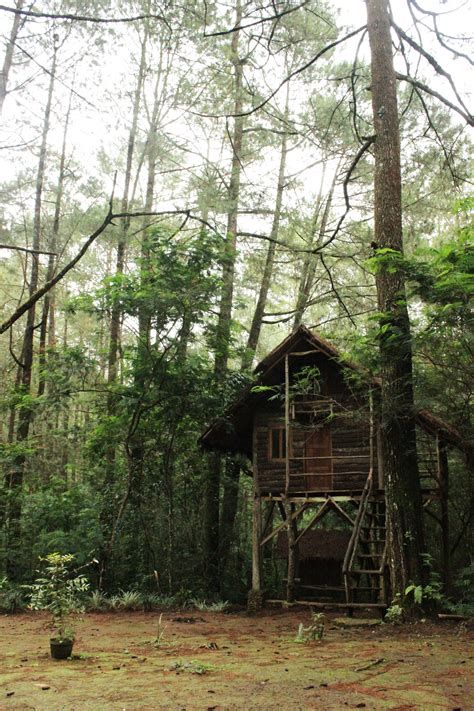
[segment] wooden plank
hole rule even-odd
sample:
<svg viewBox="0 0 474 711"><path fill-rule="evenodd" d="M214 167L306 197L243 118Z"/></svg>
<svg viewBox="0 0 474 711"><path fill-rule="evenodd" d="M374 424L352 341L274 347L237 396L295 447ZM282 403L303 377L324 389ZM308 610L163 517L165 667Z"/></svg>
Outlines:
<svg viewBox="0 0 474 711"><path fill-rule="evenodd" d="M262 546L270 540L282 530L286 527L287 521L285 520L274 529L266 536L260 541L260 546ZM291 514L291 520L297 519L303 512L303 511L307 509L309 504L306 501L298 510ZM284 501L284 497L277 500Z"/></svg>
<svg viewBox="0 0 474 711"><path fill-rule="evenodd" d="M331 496L328 501L331 501L332 505L341 516L346 520L353 526L355 525L355 520L346 513Z"/></svg>
<svg viewBox="0 0 474 711"><path fill-rule="evenodd" d="M303 536L322 518L329 512L330 506L330 501L328 498L324 503L322 507L317 511L310 521L298 536L296 540L297 544Z"/></svg>
<svg viewBox="0 0 474 711"><path fill-rule="evenodd" d="M382 609L387 608L387 603L365 603L329 602L324 602L304 600L296 600L292 603L288 603L286 600L278 599L267 599L265 603L272 604L280 604L287 607L288 605L295 606L300 605L321 608L345 609L349 608L362 609L368 609L375 608Z"/></svg>

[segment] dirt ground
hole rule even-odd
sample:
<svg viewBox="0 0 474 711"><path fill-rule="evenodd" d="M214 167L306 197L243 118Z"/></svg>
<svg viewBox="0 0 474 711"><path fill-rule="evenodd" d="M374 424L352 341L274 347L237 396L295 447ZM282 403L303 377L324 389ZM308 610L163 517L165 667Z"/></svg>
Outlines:
<svg viewBox="0 0 474 711"><path fill-rule="evenodd" d="M36 613L0 617L0 709L76 710L193 709L219 710L224 709L342 709L351 708L434 711L440 709L471 711L474 707L474 648L472 631L457 623L421 623L402 628L359 619L349 626L341 626L345 619L328 616L323 641L297 643L295 639L299 623L309 624L309 611L268 609L253 618L244 613L165 612L159 624L159 613L88 614L79 627L73 657L66 661L54 661L49 656L46 617ZM161 637L160 644L153 643L157 636Z"/></svg>

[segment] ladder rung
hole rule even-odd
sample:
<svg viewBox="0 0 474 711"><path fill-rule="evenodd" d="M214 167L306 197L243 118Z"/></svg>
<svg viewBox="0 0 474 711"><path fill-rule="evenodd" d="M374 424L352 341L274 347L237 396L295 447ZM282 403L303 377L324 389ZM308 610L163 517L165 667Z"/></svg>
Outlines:
<svg viewBox="0 0 474 711"><path fill-rule="evenodd" d="M383 575L385 571L381 570L376 570L370 569L366 570L362 570L358 569L360 570L354 570L350 571L351 576L352 575L365 575L363 574L372 575Z"/></svg>
<svg viewBox="0 0 474 711"><path fill-rule="evenodd" d="M359 553L358 552L357 557L364 558L376 558L374 557L382 558L384 554L380 553L366 553L368 554L363 553Z"/></svg>

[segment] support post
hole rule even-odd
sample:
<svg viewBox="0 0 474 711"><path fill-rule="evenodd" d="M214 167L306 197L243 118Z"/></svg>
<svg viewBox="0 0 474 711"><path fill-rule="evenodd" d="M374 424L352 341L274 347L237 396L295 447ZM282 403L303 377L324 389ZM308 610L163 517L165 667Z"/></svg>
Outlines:
<svg viewBox="0 0 474 711"><path fill-rule="evenodd" d="M285 356L285 498L288 497L290 485L290 415L289 370L289 356L287 352Z"/></svg>
<svg viewBox="0 0 474 711"><path fill-rule="evenodd" d="M261 501L258 492L254 491L253 500L253 519L252 542L252 591L261 591L262 587L261 544L260 546L261 528Z"/></svg>
<svg viewBox="0 0 474 711"><path fill-rule="evenodd" d="M295 597L295 581L297 562L297 553L298 549L296 540L297 532L297 521L292 518L293 513L292 506L286 496L285 498L284 505L287 529L288 543L288 556L287 579L287 587L286 596L287 602L293 602Z"/></svg>
<svg viewBox="0 0 474 711"><path fill-rule="evenodd" d="M449 531L449 470L446 443L441 439L438 434L436 439L437 447L438 475L440 494L441 518L442 546L443 572L443 584L445 594L449 594L451 581L450 570L450 554Z"/></svg>
<svg viewBox="0 0 474 711"><path fill-rule="evenodd" d="M248 594L247 608L249 612L257 612L263 605L262 574L262 551L261 546L262 524L261 501L258 473L257 461L256 432L254 428L253 447L253 504L252 527L252 588Z"/></svg>
<svg viewBox="0 0 474 711"><path fill-rule="evenodd" d="M289 356L287 352L285 356L285 446L286 450L285 463L285 493L283 502L285 513L288 542L287 588L286 595L287 602L293 602L295 597L295 581L297 561L297 547L295 531L295 525L297 530L297 524L293 520L293 508L289 501L290 479L290 449L291 445L290 428L290 391Z"/></svg>

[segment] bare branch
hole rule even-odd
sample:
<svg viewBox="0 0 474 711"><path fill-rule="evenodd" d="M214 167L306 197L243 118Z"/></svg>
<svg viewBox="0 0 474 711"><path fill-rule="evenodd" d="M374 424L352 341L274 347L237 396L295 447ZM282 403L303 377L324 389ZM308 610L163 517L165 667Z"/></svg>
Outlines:
<svg viewBox="0 0 474 711"><path fill-rule="evenodd" d="M285 77L271 94L259 104L251 109L234 114L226 114L226 118L233 118L249 116L262 108L272 100L284 85L297 75L303 72L310 67L321 57L329 51L340 44L355 36L365 29L367 25L364 25L349 33L343 37L327 45L316 54L313 58L303 65L295 70ZM205 114L194 112L190 112L206 118L220 118L223 114Z"/></svg>
<svg viewBox="0 0 474 711"><path fill-rule="evenodd" d="M108 212L102 223L97 230L93 232L73 259L49 281L44 284L41 288L36 291L24 302L16 310L9 319L0 326L0 334L5 332L25 313L40 299L58 283L77 263L84 255L95 240L106 228L112 221L113 217L112 213Z"/></svg>
<svg viewBox="0 0 474 711"><path fill-rule="evenodd" d="M326 264L322 253L319 254L321 263L325 270L329 280L331 288L331 290L334 294L337 300L343 309L353 326L356 326L355 322L344 301L340 295L336 287L332 276L331 271Z"/></svg>
<svg viewBox="0 0 474 711"><path fill-rule="evenodd" d="M447 44L444 40L445 35L439 31L437 23L437 19L435 16L433 19L434 30L439 43L444 48L450 52L456 57L462 58L468 61L472 65L474 65L474 60L468 55L455 49Z"/></svg>
<svg viewBox="0 0 474 711"><path fill-rule="evenodd" d="M359 162L365 153L374 142L376 140L376 136L368 136L355 156L347 172L343 182L343 189L345 204L345 210L339 219L331 236L321 245L314 250L315 253L320 252L335 239L345 219L351 208L350 200L348 190L348 186L352 175Z"/></svg>
<svg viewBox="0 0 474 711"><path fill-rule="evenodd" d="M174 210L143 212L134 212L112 213L112 207L113 193L112 193L108 211L101 225L90 235L74 258L59 271L52 279L47 282L16 309L14 313L0 326L0 335L5 332L39 300L70 272L87 252L89 248L104 231L110 223L111 225L114 219L129 219L134 217L153 216L160 216L185 215L185 222L189 219L195 220L211 229L214 233L219 234L216 229L205 220L196 216L192 216L189 210Z"/></svg>
<svg viewBox="0 0 474 711"><path fill-rule="evenodd" d="M458 91L454 82L450 74L438 63L436 59L392 21L392 25L399 36L405 40L408 44L425 58L438 74L446 78L448 81L457 99L468 115L469 111Z"/></svg>
<svg viewBox="0 0 474 711"><path fill-rule="evenodd" d="M0 244L0 249L7 249L25 252L35 254L43 254L53 256L57 256L56 252L47 251L43 250L37 250L29 248L10 245L4 244Z"/></svg>
<svg viewBox="0 0 474 711"><path fill-rule="evenodd" d="M207 38L227 35L245 29L274 20L279 19L304 7L308 4L308 0L304 0L301 4L270 16L258 19L253 22L250 22L244 25L238 24L231 28L230 29L208 33L204 32L203 36Z"/></svg>
<svg viewBox="0 0 474 711"><path fill-rule="evenodd" d="M8 12L25 17L29 17L41 19L69 20L87 22L107 24L112 24L134 22L147 19L153 19L165 21L163 16L156 14L144 14L130 17L116 18L103 18L84 15L80 15L72 13L47 13L29 10L23 10L16 8L0 5L0 11Z"/></svg>
<svg viewBox="0 0 474 711"><path fill-rule="evenodd" d="M431 95L453 110L463 117L466 122L471 126L474 126L474 116L465 112L442 95L432 89L427 85L411 77L401 74L397 72L396 75L397 79L404 81Z"/></svg>

